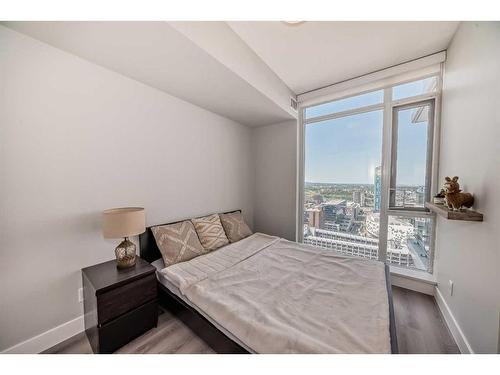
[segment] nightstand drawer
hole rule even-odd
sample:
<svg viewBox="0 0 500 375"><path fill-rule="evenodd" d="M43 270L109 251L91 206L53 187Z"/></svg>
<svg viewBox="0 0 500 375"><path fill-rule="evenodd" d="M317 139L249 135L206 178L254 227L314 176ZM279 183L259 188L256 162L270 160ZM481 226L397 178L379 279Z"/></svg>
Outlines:
<svg viewBox="0 0 500 375"><path fill-rule="evenodd" d="M148 330L156 326L158 314L158 308L156 299L149 302L98 328L99 332L99 353L111 353Z"/></svg>
<svg viewBox="0 0 500 375"><path fill-rule="evenodd" d="M151 300L156 299L157 295L157 283L155 274L151 274L101 294L97 295L98 317L98 325L101 325L137 307Z"/></svg>

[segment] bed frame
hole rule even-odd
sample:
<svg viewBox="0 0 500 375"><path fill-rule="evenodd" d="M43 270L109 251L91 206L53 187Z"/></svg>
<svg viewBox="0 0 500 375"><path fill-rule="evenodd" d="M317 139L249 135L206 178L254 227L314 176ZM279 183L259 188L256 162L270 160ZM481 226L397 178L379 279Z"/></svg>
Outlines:
<svg viewBox="0 0 500 375"><path fill-rule="evenodd" d="M217 353L249 353L249 351L231 339L222 332L199 312L177 296L162 284L157 281L158 289L158 300L161 306L166 309L187 325L193 332L201 338ZM151 227L147 227L145 232L139 235L140 249L140 257L150 263L161 258L161 254L157 246ZM389 267L385 265L386 278L389 307L390 329L391 353L397 354L398 350L392 294ZM188 219L178 221L159 225L166 225L181 222ZM241 212L241 210L234 210L225 213L237 212Z"/></svg>

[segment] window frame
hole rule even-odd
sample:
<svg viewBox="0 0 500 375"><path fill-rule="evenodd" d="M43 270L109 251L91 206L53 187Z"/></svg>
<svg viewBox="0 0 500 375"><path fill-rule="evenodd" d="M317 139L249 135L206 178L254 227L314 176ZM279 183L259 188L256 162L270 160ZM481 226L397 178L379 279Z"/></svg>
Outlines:
<svg viewBox="0 0 500 375"><path fill-rule="evenodd" d="M435 98L432 98L419 101L413 101L410 103L396 105L392 106L392 119L391 152L391 165L389 184L389 211L407 211L428 212L428 209L424 207L399 207L392 203L396 198L395 192L397 191L396 185L397 173L397 159L398 161L397 149L399 130L399 125L397 113L399 111L417 108L422 106L429 105L429 116L427 134L426 163L425 168L425 202L429 202L431 197L432 169L434 128L435 116L435 106L436 102Z"/></svg>
<svg viewBox="0 0 500 375"><path fill-rule="evenodd" d="M329 113L324 115L306 118L305 114L307 109L333 102L341 101L350 98L352 98L379 91L384 91L383 87L378 89L366 90L353 94L347 95L331 100L324 101L303 107L303 117L306 124L317 122L344 117L354 114L359 114L368 112L383 108L384 104L384 99L379 103L372 104L366 105L362 107L357 107L352 109Z"/></svg>
<svg viewBox="0 0 500 375"><path fill-rule="evenodd" d="M362 90L343 96L325 101L308 101L307 106L299 103L297 137L297 181L296 238L297 242L303 242L303 225L305 178L305 127L312 123L383 109L383 121L381 195L381 205L379 227L379 259L389 265L392 270L396 269L403 272L408 271L413 274L422 274L422 280L434 273L435 265L435 249L436 215L425 207L421 209L399 208L390 208L389 203L392 163L393 131L393 117L396 109L406 107L410 108L422 103L433 102L432 127L432 136L428 141L428 155L426 169L426 178L430 179L428 192L426 192L425 201L429 201L438 184L438 164L440 133L442 80L442 63L440 71L429 74L425 74L367 90ZM419 217L431 219L431 240L429 244L429 262L427 271L400 266L390 263L387 258L387 241L389 216ZM371 105L337 113L305 119L305 109L331 101L339 100L378 90L384 90L384 99L381 104ZM435 91L419 95L396 100L392 99L392 88L399 85L428 78L433 76L437 77L437 86Z"/></svg>

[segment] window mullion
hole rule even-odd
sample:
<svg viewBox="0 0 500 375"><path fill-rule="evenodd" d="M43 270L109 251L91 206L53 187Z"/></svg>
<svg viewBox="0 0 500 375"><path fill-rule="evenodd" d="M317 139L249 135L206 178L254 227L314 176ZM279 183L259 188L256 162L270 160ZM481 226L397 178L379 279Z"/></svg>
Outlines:
<svg viewBox="0 0 500 375"><path fill-rule="evenodd" d="M392 92L392 88L384 88L384 103L383 126L382 157L382 170L381 197L381 201L379 221L379 260L385 262L387 259L387 247L388 225L388 210L389 188L390 181L391 161L392 119L392 107L391 109Z"/></svg>
<svg viewBox="0 0 500 375"><path fill-rule="evenodd" d="M301 106L299 106L299 115L297 125L297 166L296 171L298 176L296 190L296 211L297 215L296 220L296 242L303 242L304 220L303 221L304 203L305 177L305 130L304 115L305 109Z"/></svg>
<svg viewBox="0 0 500 375"><path fill-rule="evenodd" d="M378 104L362 107L345 111L338 112L326 115L314 117L303 121L305 125L306 124L311 124L339 118L346 117L358 114L370 112L384 108L384 103Z"/></svg>

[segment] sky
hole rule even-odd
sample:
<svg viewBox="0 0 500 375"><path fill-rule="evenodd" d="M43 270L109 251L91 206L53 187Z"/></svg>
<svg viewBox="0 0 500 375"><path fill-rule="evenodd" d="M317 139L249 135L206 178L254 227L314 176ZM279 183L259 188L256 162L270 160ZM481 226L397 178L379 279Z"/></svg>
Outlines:
<svg viewBox="0 0 500 375"><path fill-rule="evenodd" d="M383 111L379 110L306 125L305 140L305 182L373 184L375 167L381 165L382 143ZM397 185L424 185L425 181L426 147L427 141L427 122L411 123L411 116L414 110L399 111L399 123L397 179ZM379 103L383 102L383 90L378 91L306 109L306 118L315 117L321 115ZM395 99L417 95L423 93L428 80L402 85L394 89L393 95Z"/></svg>

